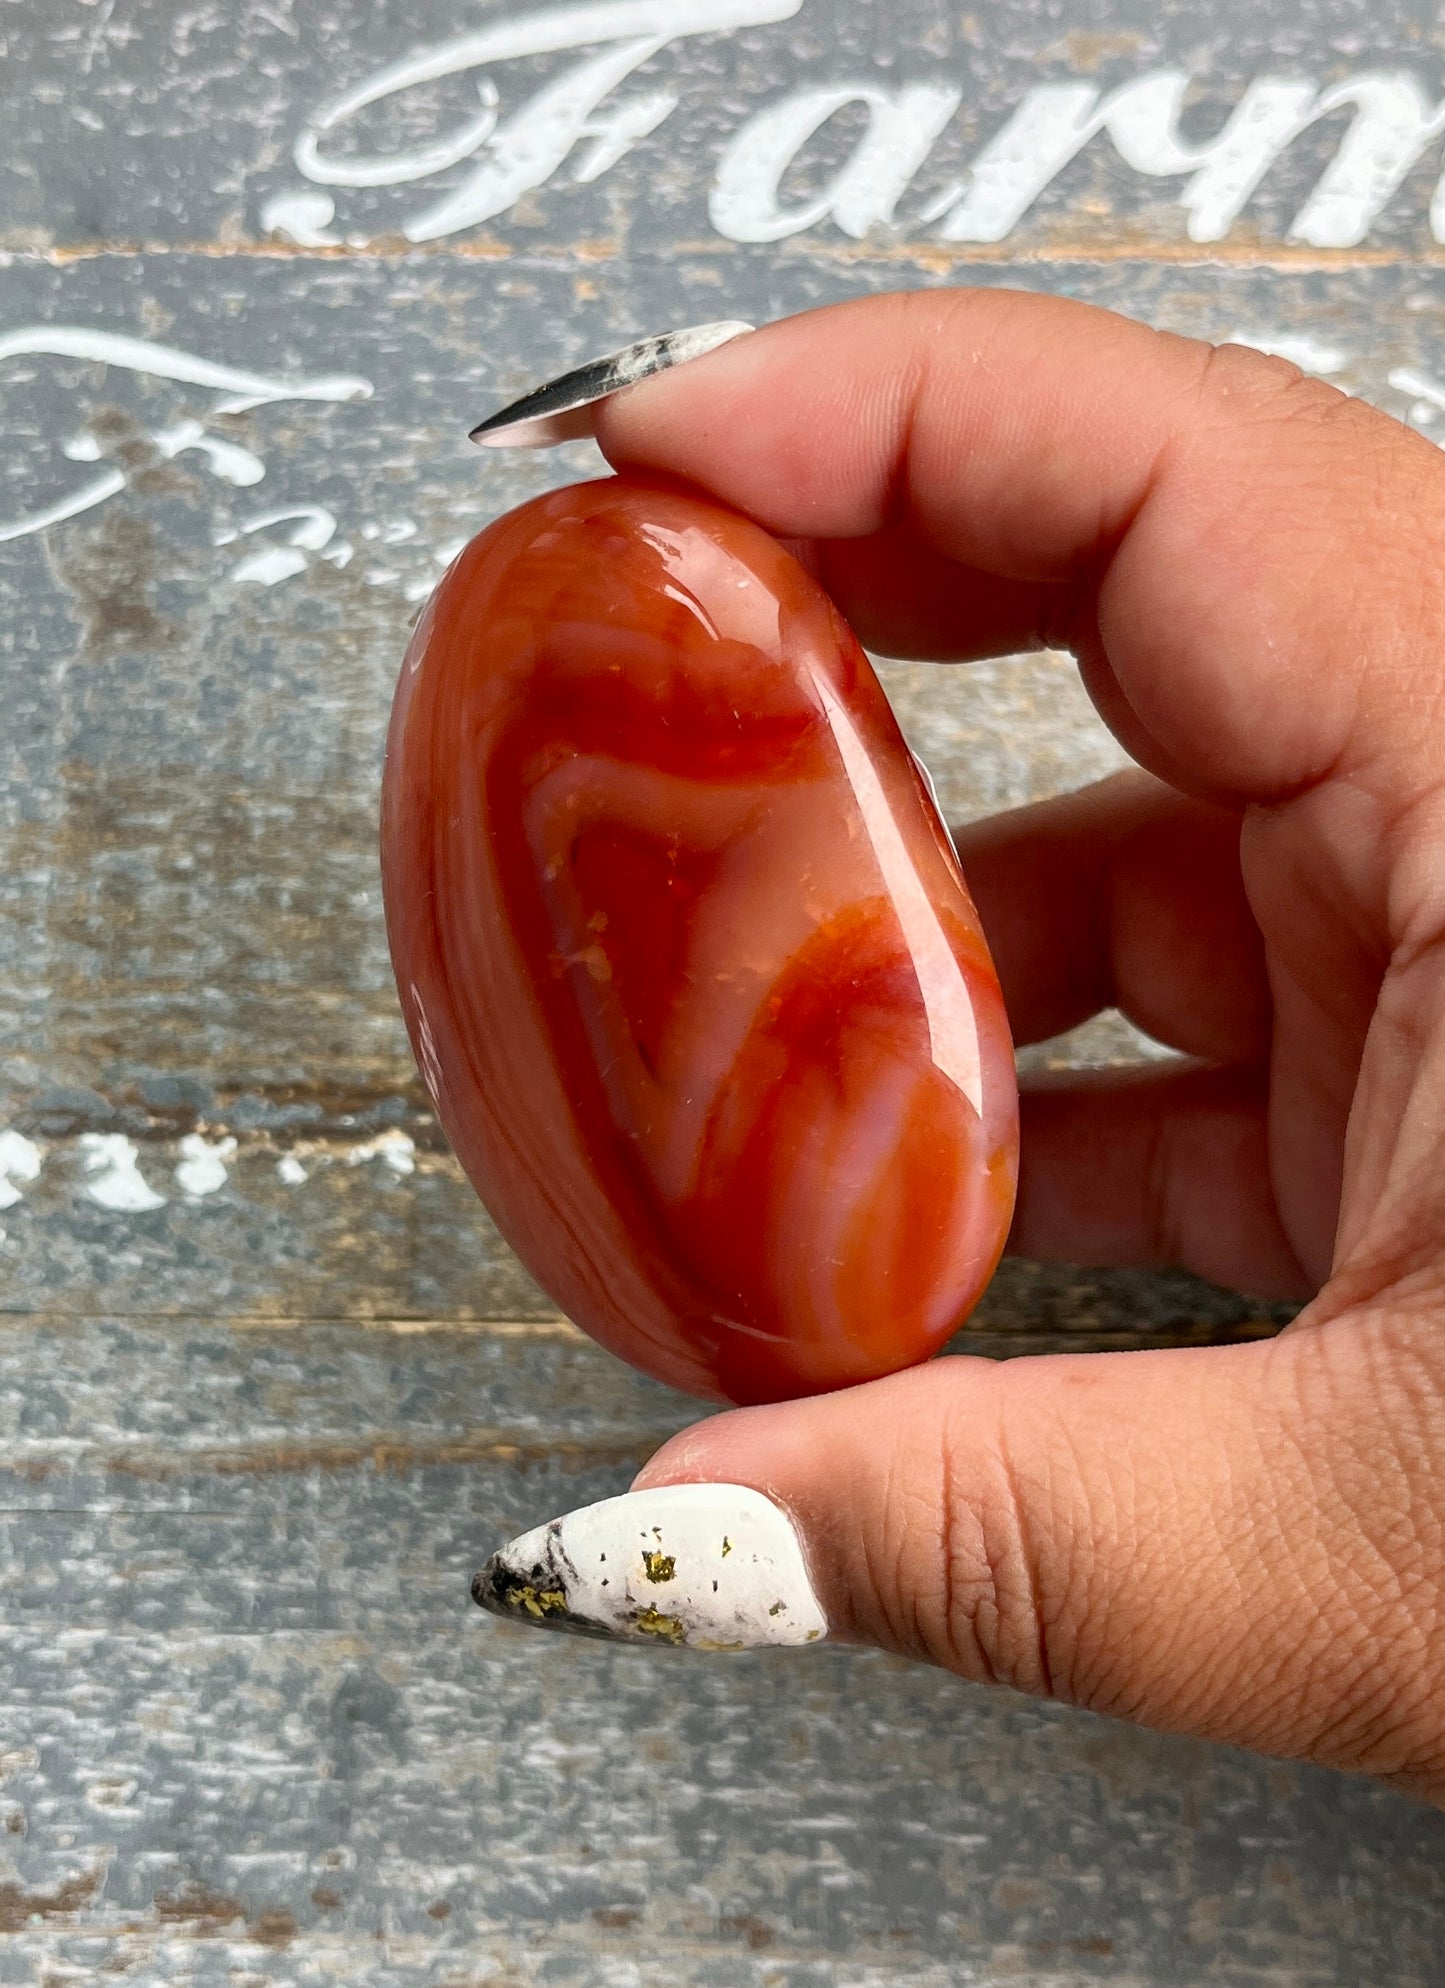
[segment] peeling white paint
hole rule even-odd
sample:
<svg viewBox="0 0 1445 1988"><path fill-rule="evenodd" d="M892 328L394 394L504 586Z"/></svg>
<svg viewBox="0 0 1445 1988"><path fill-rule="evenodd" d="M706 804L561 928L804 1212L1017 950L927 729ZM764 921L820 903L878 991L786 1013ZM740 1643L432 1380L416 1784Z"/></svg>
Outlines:
<svg viewBox="0 0 1445 1988"><path fill-rule="evenodd" d="M145 340L81 326L28 326L0 336L0 361L29 354L76 358L219 391L213 414L238 413L285 400L341 401L371 396L372 382L352 374L286 379L217 364L196 354ZM209 434L201 421L188 417L149 435L148 439L166 460L192 450L202 453L212 474L238 487L252 486L265 478L265 462L252 451L228 439ZM44 507L0 525L0 543L34 535L102 504L126 489L126 475L120 467L109 467L90 483ZM62 442L62 452L73 462L98 462L103 452L96 437L83 434Z"/></svg>
<svg viewBox="0 0 1445 1988"><path fill-rule="evenodd" d="M12 1207L24 1198L15 1182L33 1182L40 1176L41 1154L37 1144L25 1136L12 1130L0 1131L0 1209Z"/></svg>
<svg viewBox="0 0 1445 1988"><path fill-rule="evenodd" d="M348 1163L354 1166L378 1159L400 1178L415 1172L415 1145L410 1136L396 1129L389 1129L371 1140L352 1148L347 1156Z"/></svg>
<svg viewBox="0 0 1445 1988"><path fill-rule="evenodd" d="M0 361L24 354L71 357L215 390L224 395L213 410L217 413L235 413L286 400L341 401L371 397L372 382L353 374L285 377L260 374L211 361L201 356L152 341L81 326L33 325L0 335Z"/></svg>
<svg viewBox="0 0 1445 1988"><path fill-rule="evenodd" d="M248 486L260 481L266 474L264 462L253 452L237 444L209 435L198 421L187 419L147 437L165 459L172 459L190 449L204 453L214 474L235 486ZM0 526L0 543L28 536L76 516L118 494L125 486L125 474L113 467L76 492L46 508ZM84 434L72 437L62 445L62 453L73 462L97 462L102 454L97 438Z"/></svg>
<svg viewBox="0 0 1445 1988"><path fill-rule="evenodd" d="M175 1169L175 1179L182 1190L189 1198L200 1198L213 1194L225 1185L228 1178L227 1161L236 1153L237 1145L236 1138L227 1136L213 1142L198 1134L187 1134L180 1141L181 1159Z"/></svg>
<svg viewBox="0 0 1445 1988"><path fill-rule="evenodd" d="M171 459L188 450L197 450L207 457L210 468L217 477L238 487L249 487L263 480L266 474L265 464L254 452L237 444L208 434L197 420L187 419L155 433L151 438L164 457Z"/></svg>
<svg viewBox="0 0 1445 1988"><path fill-rule="evenodd" d="M125 488L125 476L118 470L107 470L104 474L70 495L41 510L29 513L7 524L0 523L0 542L8 542L38 533L53 525L77 516L116 495Z"/></svg>
<svg viewBox="0 0 1445 1988"><path fill-rule="evenodd" d="M295 1156L287 1154L281 1157L277 1162L276 1171L279 1178L286 1185L300 1185L308 1179L308 1170Z"/></svg>
<svg viewBox="0 0 1445 1988"><path fill-rule="evenodd" d="M282 524L291 524L284 546L266 546L246 556L232 569L230 577L236 584L258 584L269 587L306 570L306 552L323 552L330 544L336 529L336 517L326 506L307 504L268 511L241 524L238 531L244 536Z"/></svg>
<svg viewBox="0 0 1445 1988"><path fill-rule="evenodd" d="M85 1176L85 1193L95 1203L114 1212L135 1213L152 1211L165 1205L165 1197L155 1193L141 1174L138 1164L138 1150L134 1142L123 1134L81 1134L78 1144Z"/></svg>
<svg viewBox="0 0 1445 1988"><path fill-rule="evenodd" d="M330 543L336 528L336 516L324 506L316 504L303 504L268 511L244 522L239 529L243 536L280 524L294 521L294 527L289 536L289 543L307 550L321 550Z"/></svg>
<svg viewBox="0 0 1445 1988"><path fill-rule="evenodd" d="M241 560L231 571L230 578L236 584L258 584L268 588L305 571L307 564L305 553L293 547L265 547Z"/></svg>
<svg viewBox="0 0 1445 1988"><path fill-rule="evenodd" d="M303 189L284 192L266 201L261 210L260 223L263 234L280 237L302 247L340 246L341 238L328 230L336 212L334 198L318 190Z"/></svg>

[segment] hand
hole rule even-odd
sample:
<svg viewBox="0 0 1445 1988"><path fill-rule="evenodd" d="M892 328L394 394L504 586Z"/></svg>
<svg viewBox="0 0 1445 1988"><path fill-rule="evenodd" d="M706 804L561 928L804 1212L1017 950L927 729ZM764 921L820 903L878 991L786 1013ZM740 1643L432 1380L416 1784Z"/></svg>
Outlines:
<svg viewBox="0 0 1445 1988"><path fill-rule="evenodd" d="M1016 1252L1099 1264L1172 1263L1264 1295L1313 1297L1279 1340L1230 1348L986 1362L961 1356L835 1396L722 1415L678 1436L645 1468L639 1486L706 1480L757 1487L793 1515L834 1633L1148 1724L1370 1772L1445 1802L1445 458L1397 423L1276 360L1173 338L1071 303L1006 293L938 292L860 302L780 323L620 396L601 411L598 436L611 461L673 471L797 541L866 643L887 654L960 660L1045 644L1072 649L1099 710L1143 770L969 830L960 847L1022 1043L1053 1035L1111 1003L1184 1057L1146 1070L1027 1088Z"/></svg>

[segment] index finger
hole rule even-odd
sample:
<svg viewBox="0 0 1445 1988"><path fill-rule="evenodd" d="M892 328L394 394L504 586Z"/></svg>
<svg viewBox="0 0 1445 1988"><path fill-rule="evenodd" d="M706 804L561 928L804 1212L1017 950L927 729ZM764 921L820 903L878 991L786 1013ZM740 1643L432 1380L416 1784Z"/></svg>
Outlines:
<svg viewBox="0 0 1445 1988"><path fill-rule="evenodd" d="M1162 334L1093 307L1020 293L945 291L861 300L782 321L619 396L600 410L597 436L613 463L658 467L715 493L780 535L820 540L904 538L939 587L938 557L998 581L987 610L1019 647L1047 633L1077 649L1106 716L1137 758L1175 785L1234 803L1286 799L1336 770L1421 752L1420 696L1445 631L1445 468L1437 451L1392 420L1275 359Z"/></svg>

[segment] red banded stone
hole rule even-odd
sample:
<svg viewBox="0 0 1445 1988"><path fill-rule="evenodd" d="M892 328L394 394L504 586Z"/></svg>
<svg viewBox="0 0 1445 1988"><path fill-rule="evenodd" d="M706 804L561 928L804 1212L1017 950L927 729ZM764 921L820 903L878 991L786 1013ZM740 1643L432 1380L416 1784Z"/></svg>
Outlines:
<svg viewBox="0 0 1445 1988"><path fill-rule="evenodd" d="M792 556L745 518L670 486L623 476L551 493L497 521L462 553L425 611L405 661L389 737L383 811L383 866L391 947L411 1040L448 1137L502 1232L557 1303L593 1336L636 1365L691 1392L748 1402L834 1388L918 1361L937 1349L973 1305L996 1264L1009 1225L1016 1171L1016 1093L1011 1047L997 980L955 857L866 657L829 600Z"/></svg>

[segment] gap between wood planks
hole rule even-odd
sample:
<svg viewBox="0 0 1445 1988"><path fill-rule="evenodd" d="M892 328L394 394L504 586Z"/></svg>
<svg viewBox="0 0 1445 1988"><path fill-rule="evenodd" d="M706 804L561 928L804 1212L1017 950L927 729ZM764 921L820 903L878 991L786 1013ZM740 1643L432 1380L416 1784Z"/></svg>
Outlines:
<svg viewBox="0 0 1445 1988"><path fill-rule="evenodd" d="M578 1327L559 1315L534 1319L501 1319L467 1314L415 1317L337 1313L281 1315L261 1313L230 1314L189 1309L176 1311L97 1309L66 1311L55 1308L0 1306L0 1329L65 1330L92 1324L122 1324L154 1328L207 1326L240 1332L287 1332L311 1329L353 1329L359 1332L403 1337L431 1334L568 1341L579 1344L590 1343Z"/></svg>
<svg viewBox="0 0 1445 1988"><path fill-rule="evenodd" d="M770 245L773 259L799 259L848 267L869 263L917 267L936 273L967 265L1019 265L1081 262L1175 266L1227 266L1304 273L1335 273L1385 267L1445 267L1445 244L1332 250L1253 240L1207 244L1133 237L1123 228L1114 238L1060 236L1046 241L969 244L906 242L879 244L798 240ZM364 245L306 246L284 242L132 241L0 245L0 257L61 267L91 259L181 256L221 260L341 261L362 264L410 260L513 261L528 267L547 262L593 264L621 260L628 246L618 239L515 246L491 239L415 244L400 236L381 236ZM644 259L734 256L751 245L710 238L680 241L642 252Z"/></svg>
<svg viewBox="0 0 1445 1988"><path fill-rule="evenodd" d="M0 1307L0 1331L65 1331L97 1323L192 1331L199 1325L245 1334L294 1334L326 1330L396 1338L434 1336L564 1342L580 1346L593 1344L580 1328L561 1316L533 1319L498 1319L468 1315L415 1317L334 1313L285 1315L203 1313L193 1309L173 1312L102 1310L74 1311ZM1275 1337L1282 1328L1276 1319L1248 1318L1240 1320L1178 1324L1159 1328L1001 1329L996 1325L963 1326L946 1351L995 1359L1063 1353L1152 1350L1250 1342Z"/></svg>

